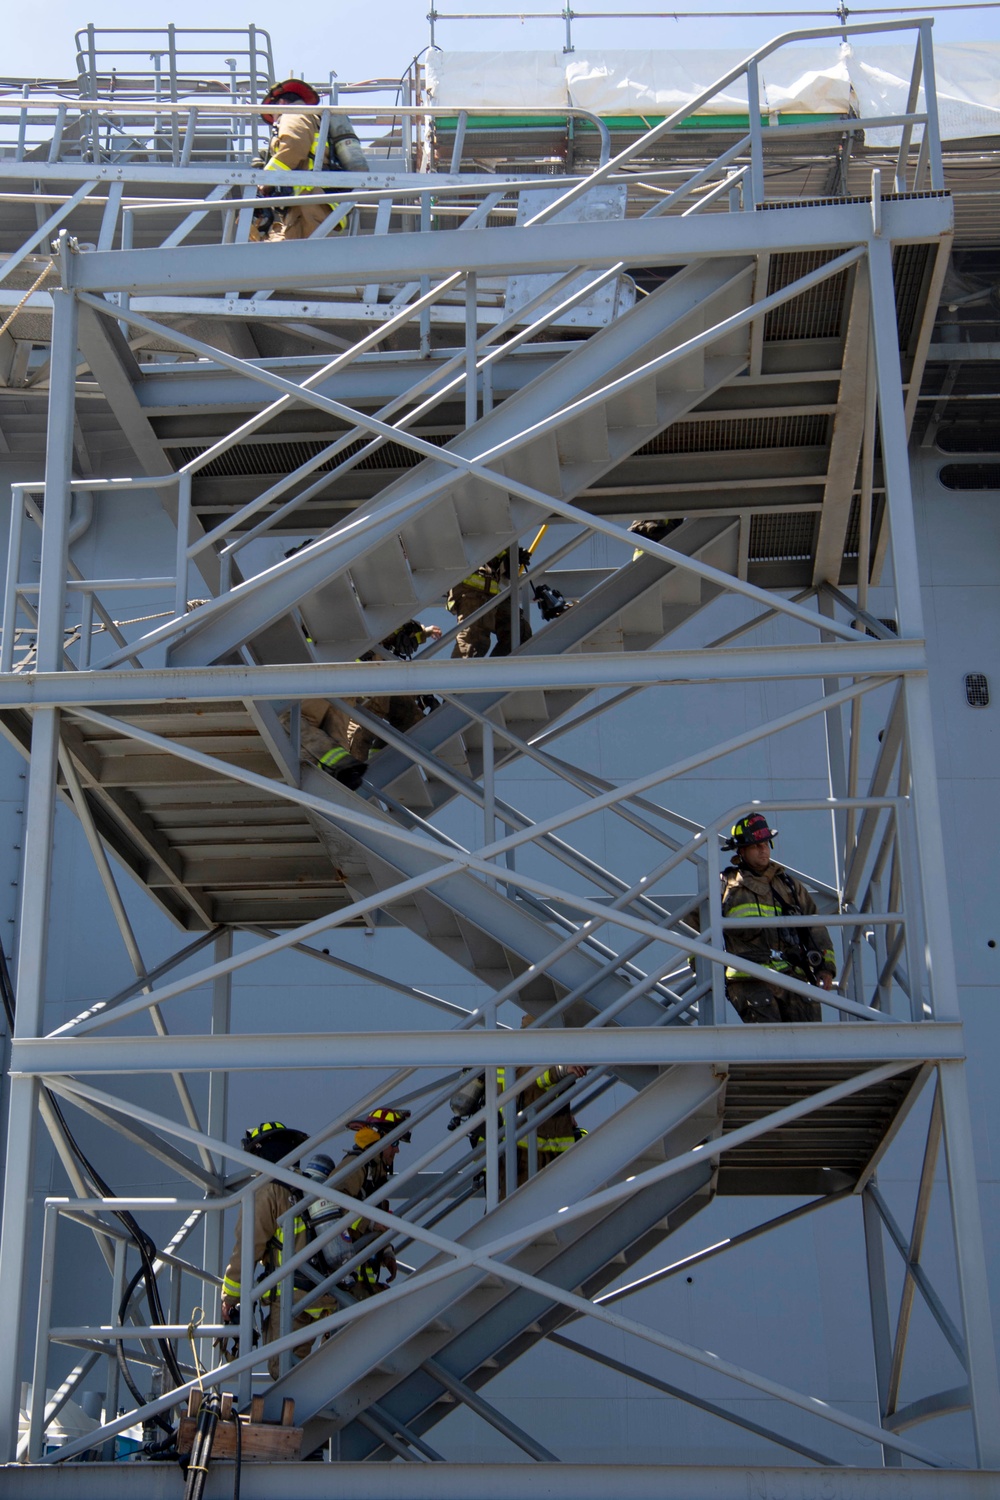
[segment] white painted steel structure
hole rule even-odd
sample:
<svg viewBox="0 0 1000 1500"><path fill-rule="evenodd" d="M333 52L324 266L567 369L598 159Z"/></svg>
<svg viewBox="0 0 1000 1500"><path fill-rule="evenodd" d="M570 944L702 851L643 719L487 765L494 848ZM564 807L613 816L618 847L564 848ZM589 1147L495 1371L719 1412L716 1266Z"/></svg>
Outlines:
<svg viewBox="0 0 1000 1500"><path fill-rule="evenodd" d="M21 358L21 391L45 391L46 467L14 482L0 658L0 722L29 757L0 1266L13 1349L34 1349L30 1425L18 1443L19 1361L0 1367L0 1414L13 1494L114 1493L119 1473L68 1462L176 1406L200 1377L249 1398L257 1382L270 1414L291 1394L310 1450L329 1444L358 1494L491 1494L495 1478L443 1463L425 1434L462 1405L539 1463L552 1494L610 1493L606 1469L568 1464L481 1393L488 1380L544 1337L810 1461L780 1472L789 1495L840 1482L844 1434L881 1454L865 1492L934 1494L982 1494L1000 1460L1000 1410L948 912L907 445L954 223L936 124L929 22L916 22L911 108L894 162L848 193L857 124L765 125L752 107L745 135L681 174L661 156L699 100L618 150L608 137L585 176L461 171L463 124L454 128L450 173L432 171L449 122L420 126L421 172L287 175L351 210L348 231L275 246L247 243L259 172L246 163L258 109L244 101L129 103L128 139L103 98L20 106L3 185L40 183L38 222L0 269L27 281L4 305L52 324ZM291 1361L294 1256L241 1300L240 1348L250 1349L255 1305L283 1279L281 1338L219 1365L212 1352L228 1210L253 1198L225 1101L239 1074L289 1071L348 1091L311 1146L388 1097L413 1109L413 1157L365 1212L413 1263L381 1297L341 1305L308 1358ZM864 1229L876 1421L616 1309L621 1299L801 1215L856 1198ZM782 756L816 726L826 751L825 792L768 801L782 825L829 829L837 878L811 882L843 959L820 1026L741 1027L726 1006L720 839L751 799L724 797L699 819L685 778L746 752ZM390 975L393 992L436 1011L435 1029L294 1031L281 1011L266 1034L235 1025L232 979L280 954L305 953L344 976L364 971L320 945L330 933L379 920L405 927L472 974L479 988L467 1006ZM769 715L724 737L692 733L690 751L615 779L554 743L652 688L720 693L751 680L788 688ZM136 978L50 1025L45 1021L58 803L74 811ZM450 660L454 628L408 663L386 658L378 643L504 547L528 543L545 527L517 588L500 591L517 647L508 659ZM73 551L82 517L151 490L160 496L176 540L147 573L119 577ZM551 1055L590 1067L566 1092L600 1117L585 1139L510 1195L519 1147L565 1099L518 1113L517 1094ZM354 793L301 755L299 703L340 699L386 743ZM806 1202L649 1274L644 1258L717 1195L790 1195ZM175 1185L162 1193L105 1193L75 1152L67 1108L121 1136ZM650 1348L813 1419L808 1436L740 1415L643 1367ZM157 1263L171 1287L164 1323L126 1295L128 1321L114 1318L131 1275L119 1211L164 1223ZM900 1394L911 1314L918 1297L965 1378L911 1403ZM913 1109L926 1138L911 1225L899 1225L876 1171ZM746 1470L620 1469L616 1494L745 1494ZM960 1318L920 1262L942 1147ZM61 1324L52 1300L80 1225L95 1236L109 1280ZM101 1367L108 1421L44 1463L46 1426ZM148 963L113 861L119 861L182 932L173 956ZM69 1183L45 1202L38 1299L31 1297L33 1155L46 1129ZM184 1376L123 1413L115 1346L160 1381L167 1340ZM788 195L772 166L791 141L801 185L837 136L841 189ZM573 606L519 642L519 606L538 582L560 590ZM449 1133L442 1113L457 1081L486 1070L486 1107ZM370 699L432 694L439 703L406 735L388 726ZM917 1423L968 1411L966 1458L949 1457ZM627 1364L557 1331L579 1317L630 1342ZM516 765L535 767L550 789L543 809L517 805ZM663 543L627 532L636 513L680 521ZM328 1493L312 1467L286 1469L283 1494ZM892 569L892 624L869 609L881 567ZM159 1494L162 1467L129 1465L130 1493ZM80 1361L47 1403L49 1361L66 1348ZM902 1302L893 1317L885 1243L905 1263ZM308 1194L311 1185L288 1160L260 1171ZM813 433L800 446L749 439L798 424ZM95 464L97 402L116 433ZM56 233L59 248L43 279L31 258ZM628 836L614 862L593 820ZM173 1094L134 1092L138 1075L168 1080ZM194 1295L209 1314L196 1331L183 1316ZM762 50L743 67L752 101ZM284 1356L274 1385L263 1378L268 1354ZM252 1248L245 1244L241 1286L253 1286ZM640 1261L637 1282L605 1290ZM515 1005L536 1025L512 1032Z"/></svg>

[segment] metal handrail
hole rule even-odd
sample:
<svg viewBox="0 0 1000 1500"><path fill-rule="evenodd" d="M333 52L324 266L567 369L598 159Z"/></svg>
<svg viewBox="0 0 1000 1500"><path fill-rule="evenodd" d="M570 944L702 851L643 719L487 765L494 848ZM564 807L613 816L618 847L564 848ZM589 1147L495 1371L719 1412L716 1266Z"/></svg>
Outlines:
<svg viewBox="0 0 1000 1500"><path fill-rule="evenodd" d="M896 167L897 190L905 190L905 169L914 127L923 125L924 135L917 162L917 187L928 172L932 190L942 189L943 176L931 40L931 18L913 20L849 23L837 27L809 28L787 32L765 44L613 158L608 153L607 127L597 114L561 103L557 114L585 119L601 133L602 149L599 167L542 213L536 222L544 222L576 197L643 152L693 116L732 83L744 77L747 81L751 166L750 208L763 201L763 137L793 128L799 135L813 128L809 122L791 127L761 123L758 74L760 62L782 48L796 42L913 31L917 32L907 110L902 115L866 121L867 125L899 125L902 132ZM237 115L254 123L265 107L258 104L199 100L182 104L174 100L128 105L128 114L135 123L151 116L155 126L170 123L172 156L181 157L181 108L186 113L185 133L193 132L199 116ZM456 145L470 114L487 114L494 118L523 116L524 108L392 103L389 119L404 121L458 117ZM61 148L69 106L61 103L56 107L54 125ZM90 108L111 113L108 100L75 100L73 109L84 113ZM352 115L385 115L385 109L353 106ZM921 85L925 94L925 110L915 110ZM32 100L22 100L18 116L32 108ZM269 112L294 111L298 106L268 107ZM325 107L334 114L348 113L332 104ZM52 111L52 103L41 107Z"/></svg>

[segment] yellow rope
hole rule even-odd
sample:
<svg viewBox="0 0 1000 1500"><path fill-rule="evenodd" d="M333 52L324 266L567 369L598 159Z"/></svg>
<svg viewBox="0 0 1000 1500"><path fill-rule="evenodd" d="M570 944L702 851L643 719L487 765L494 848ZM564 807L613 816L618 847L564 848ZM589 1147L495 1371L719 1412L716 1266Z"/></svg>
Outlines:
<svg viewBox="0 0 1000 1500"><path fill-rule="evenodd" d="M205 1318L204 1309L200 1306L196 1306L192 1311L191 1318L187 1327L187 1336L191 1345L192 1352L199 1388L204 1395L203 1372L195 1341L195 1331Z"/></svg>
<svg viewBox="0 0 1000 1500"><path fill-rule="evenodd" d="M0 337L6 332L35 291L39 289L45 279L54 269L54 264L50 262L15 307L0 327Z"/></svg>

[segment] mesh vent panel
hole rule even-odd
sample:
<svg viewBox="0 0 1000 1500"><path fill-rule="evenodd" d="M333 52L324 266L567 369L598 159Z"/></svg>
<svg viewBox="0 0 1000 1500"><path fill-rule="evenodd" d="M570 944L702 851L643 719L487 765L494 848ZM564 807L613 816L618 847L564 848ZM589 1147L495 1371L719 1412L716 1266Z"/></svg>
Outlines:
<svg viewBox="0 0 1000 1500"><path fill-rule="evenodd" d="M314 440L265 442L238 445L219 456L197 472L206 477L241 477L285 474L319 454L329 443ZM415 467L421 460L421 455L399 444L388 442L354 466L361 471L388 471ZM350 444L339 454L323 463L315 472L321 473L332 470L346 459L355 455L365 447L368 440L359 439ZM206 447L185 447L172 450L180 466L202 455ZM421 434L427 441L443 447L450 439L450 435Z"/></svg>
<svg viewBox="0 0 1000 1500"><path fill-rule="evenodd" d="M924 244L901 244L896 247L893 256L893 267L899 346L905 351L909 346L917 313L921 304L921 293L924 283L930 246Z"/></svg>
<svg viewBox="0 0 1000 1500"><path fill-rule="evenodd" d="M939 472L939 480L944 487L952 490L977 491L1000 489L1000 462L977 464L953 464L944 466Z"/></svg>
<svg viewBox="0 0 1000 1500"><path fill-rule="evenodd" d="M836 337L841 335L848 274L845 270L776 308L766 316L764 337L767 342ZM774 255L770 261L767 292L771 295L836 258L842 252L834 248Z"/></svg>
<svg viewBox="0 0 1000 1500"><path fill-rule="evenodd" d="M812 557L817 518L814 512L792 512L754 515L751 520L748 556L751 562L809 561Z"/></svg>
<svg viewBox="0 0 1000 1500"><path fill-rule="evenodd" d="M965 678L966 699L970 706L979 707L987 707L990 702L990 696L988 680L985 674L979 673L969 673Z"/></svg>
<svg viewBox="0 0 1000 1500"><path fill-rule="evenodd" d="M811 413L802 415L723 419L711 419L677 422L639 449L638 455L764 450L768 449L825 446L828 440L829 418L826 414Z"/></svg>
<svg viewBox="0 0 1000 1500"><path fill-rule="evenodd" d="M993 423L974 423L956 422L943 425L938 429L935 440L939 449L945 453L958 454L979 454L988 453L1000 455L1000 425Z"/></svg>

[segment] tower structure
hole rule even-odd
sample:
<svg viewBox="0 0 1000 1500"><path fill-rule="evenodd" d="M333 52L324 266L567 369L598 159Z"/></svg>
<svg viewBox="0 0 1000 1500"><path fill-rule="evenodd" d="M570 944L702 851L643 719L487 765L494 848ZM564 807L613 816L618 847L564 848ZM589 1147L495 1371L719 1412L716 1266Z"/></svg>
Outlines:
<svg viewBox="0 0 1000 1500"><path fill-rule="evenodd" d="M781 38L663 122L622 136L576 118L574 169L555 179L532 173L533 135L516 121L503 148L521 170L467 170L491 130L471 110L403 104L384 150L376 172L282 174L338 209L303 243L252 244L256 71L221 105L196 99L173 40L168 88L111 115L92 32L79 103L19 106L20 149L1 168L8 185L39 181L48 213L5 264L24 281L19 316L52 315L47 368L24 371L46 395L46 464L14 484L0 663L4 734L30 760L16 957L0 1270L19 1349L34 1348L30 1422L18 1445L19 1362L0 1369L0 1419L26 1495L63 1402L87 1386L106 1391L100 1431L64 1444L44 1483L107 1494L108 1473L72 1462L142 1420L167 1420L201 1378L276 1417L291 1397L306 1454L324 1449L366 1493L492 1491L502 1480L441 1462L429 1479L378 1460L446 1460L448 1420L459 1407L489 1423L563 1495L611 1482L490 1399L490 1382L546 1341L791 1453L787 1494L803 1494L867 1443L866 1483L888 1495L901 1465L924 1494L978 1494L976 1470L1000 1467L1000 1412L949 921L907 446L955 224L937 121L929 23L914 23L910 100L901 116L784 121L761 115L759 73ZM367 1302L345 1298L304 1360L291 1324L296 1256L242 1297L236 1360L213 1357L227 1213L254 1194L226 1103L241 1074L294 1074L305 1097L338 1099L309 1140L313 1148L387 1098L411 1110L412 1159L366 1213L407 1262L395 1286ZM624 1309L682 1269L665 1243L710 1204L775 1198L781 1209L684 1258L685 1269L801 1218L848 1204L864 1234L872 1413L778 1377L798 1339L790 1321L755 1368ZM761 920L722 917L720 841L752 803L761 759L811 769L768 807L794 854L830 840L830 879L805 868L841 961L820 1025L740 1026L726 1003L727 931ZM233 1007L233 978L302 952L350 982L359 970L330 934L388 922L470 974L468 1004L428 990L420 974L378 976L422 1023L300 1026L292 1002L249 1030ZM60 801L72 808L136 977L54 1020L47 1013ZM510 655L452 658L458 624L406 661L382 644L502 552L521 559L476 613L509 611ZM517 1112L518 1084L555 1060L590 1070L557 1097L590 1114L588 1135L538 1172L536 1133L556 1104ZM78 1115L142 1153L164 1188L116 1195L79 1147ZM307 730L320 699L376 742L349 785L317 765ZM901 1397L914 1298L964 1374L908 1402ZM614 1482L634 1492L746 1494L746 1468L633 1467ZM920 1127L921 1163L908 1233L878 1184L878 1168L904 1129ZM85 525L121 527L155 493L166 520L127 541L136 566L120 577L78 542ZM52 1314L82 1231L108 1268L66 1324ZM156 965L143 953L122 867L181 934ZM932 1206L951 1228L959 1318L920 1261ZM766 1398L782 1416L764 1421L660 1371L663 1358ZM37 1287L33 1269L33 1161L45 1131L66 1173L44 1207ZM155 1267L171 1280L166 1304L137 1298L134 1219L157 1217ZM737 82L748 92L747 127L687 135L683 127ZM445 1129L450 1095L483 1074L484 1104L456 1130ZM254 1309L281 1285L279 1339L253 1347ZM587 751L596 721L622 726L613 774ZM658 695L683 730L665 753L641 706ZM714 708L750 683L767 687L722 735ZM967 1412L955 1455L916 1424ZM309 1195L296 1154L262 1172ZM863 144L862 133L895 126L903 136L891 158ZM626 529L635 516L677 522L660 541ZM524 640L521 611L540 590L547 618ZM313 1493L311 1471L285 1470L287 1494ZM321 137L346 110L342 98L319 109ZM885 1250L906 1266L898 1311ZM423 700L404 730L385 704ZM145 1372L134 1404L122 1390L131 1362ZM59 246L28 281L25 268L54 235ZM253 1286L252 1247L245 1241L241 1286ZM129 1467L134 1494L159 1471Z"/></svg>

